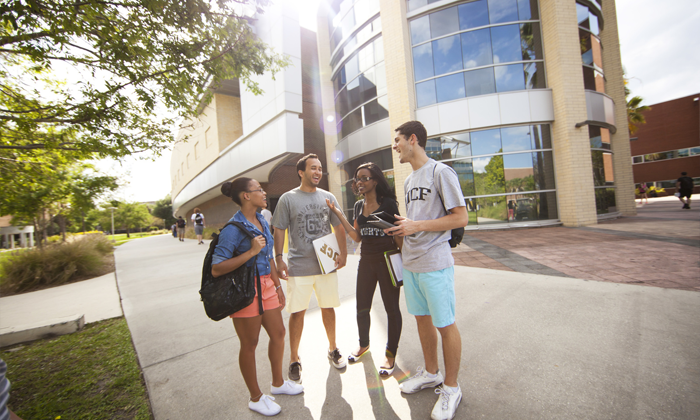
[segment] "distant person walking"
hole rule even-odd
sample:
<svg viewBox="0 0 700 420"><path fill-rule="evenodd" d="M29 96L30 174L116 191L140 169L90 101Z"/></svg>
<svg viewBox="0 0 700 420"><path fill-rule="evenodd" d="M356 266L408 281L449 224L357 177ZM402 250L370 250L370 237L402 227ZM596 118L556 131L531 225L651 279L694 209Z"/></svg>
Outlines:
<svg viewBox="0 0 700 420"><path fill-rule="evenodd" d="M419 121L408 121L397 128L393 148L399 155L400 163L409 163L413 171L404 182L407 217L399 217L398 227L386 229L385 233L404 237L402 249L404 285L407 309L415 317L425 362L425 369L419 367L414 375L400 384L401 391L410 394L442 384L435 392L440 395L431 412L431 419L453 419L463 394L457 380L461 361L461 337L455 321L456 302L454 280L454 261L449 243L452 229L467 226L468 214L457 174L453 169L428 157L426 153L427 131ZM441 337L445 368L445 376L438 370L438 331Z"/></svg>
<svg viewBox="0 0 700 420"><path fill-rule="evenodd" d="M691 197L693 192L694 184L693 179L687 176L687 172L682 172L676 183L676 188L679 193L678 199L683 203L682 209L690 209ZM686 199L684 202L684 197Z"/></svg>
<svg viewBox="0 0 700 420"><path fill-rule="evenodd" d="M177 224L175 223L174 222L171 226L172 236L176 238L178 237L177 232Z"/></svg>
<svg viewBox="0 0 700 420"><path fill-rule="evenodd" d="M194 225L195 234L197 238L198 244L204 244L202 240L203 232L205 225L205 219L199 208L195 208L193 213L191 219Z"/></svg>
<svg viewBox="0 0 700 420"><path fill-rule="evenodd" d="M402 328L402 318L399 304L400 288L394 287L385 261L384 252L399 249L403 242L403 238L386 235L382 229L368 223L370 214L383 211L392 216L399 214L396 197L378 165L374 163L364 163L356 169L352 185L353 193L365 197L354 204L353 226L351 225L340 210L328 200L326 201L330 209L339 218L348 234L354 241L362 243L356 285L356 304L359 339L359 347L348 356L348 361L356 362L369 350L370 312L375 291L378 283L387 317L388 337L385 352L385 360L379 368L379 375L388 377L394 372L397 350Z"/></svg>
<svg viewBox="0 0 700 420"><path fill-rule="evenodd" d="M260 213L266 221L270 227L271 229L271 231L274 235L274 229L272 226L271 222L272 218L272 214L271 211L266 208L263 208Z"/></svg>
<svg viewBox="0 0 700 420"><path fill-rule="evenodd" d="M302 367L298 351L304 325L304 317L309 305L312 292L316 295L328 341L327 357L336 369L341 369L346 366L346 362L336 345L336 321L334 308L340 306L337 270L327 274L322 274L312 241L331 233L331 224L334 228L340 252L335 265L339 269L346 265L347 250L344 229L336 215L330 211L326 203L327 198L335 205L339 206L334 195L318 187L323 175L323 167L317 155L309 154L298 160L296 169L301 182L300 186L282 195L276 207L272 222L275 229L275 259L279 277L288 281L287 287L288 299L286 309L291 315L289 319L290 358L289 379L300 383ZM283 255L284 237L288 228L288 256L289 266L284 262Z"/></svg>
<svg viewBox="0 0 700 420"><path fill-rule="evenodd" d="M180 241L184 241L185 232L186 224L186 220L181 217L183 216L178 216L178 218L176 221L178 234L178 238Z"/></svg>
<svg viewBox="0 0 700 420"><path fill-rule="evenodd" d="M640 200L639 204L642 204L642 202L645 198L647 204L648 202L647 188L645 183L641 183L640 182L638 190L639 189Z"/></svg>
<svg viewBox="0 0 700 420"><path fill-rule="evenodd" d="M296 395L303 392L303 386L283 379L283 363L285 339L285 329L281 311L285 304L285 296L278 277L273 257L273 239L267 223L262 216L257 213L256 209L267 205L266 194L256 180L248 178L238 178L231 182L225 182L221 188L222 193L242 208L229 220L240 222L256 236L252 240L236 226L229 225L222 230L212 258L212 274L216 277L226 274L245 264L249 266L256 264L260 277L262 290L258 290L253 302L247 307L231 315L236 333L240 341L239 360L239 367L250 394L249 409L267 416L277 415L282 410L272 397L263 393L258 385L255 353L262 325L269 337L268 354L272 373L271 394L281 394ZM262 297L264 313L260 316L258 300Z"/></svg>

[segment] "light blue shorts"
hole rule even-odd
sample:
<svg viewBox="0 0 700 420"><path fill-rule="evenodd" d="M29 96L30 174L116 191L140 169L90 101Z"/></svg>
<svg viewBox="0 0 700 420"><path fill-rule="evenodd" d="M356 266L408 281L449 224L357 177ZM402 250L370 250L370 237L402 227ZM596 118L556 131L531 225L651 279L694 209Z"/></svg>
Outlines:
<svg viewBox="0 0 700 420"><path fill-rule="evenodd" d="M404 288L408 312L415 316L423 316L430 315L434 326L438 328L447 327L455 322L455 311L456 301L454 287L454 266L445 269L424 273L415 273L403 268Z"/></svg>

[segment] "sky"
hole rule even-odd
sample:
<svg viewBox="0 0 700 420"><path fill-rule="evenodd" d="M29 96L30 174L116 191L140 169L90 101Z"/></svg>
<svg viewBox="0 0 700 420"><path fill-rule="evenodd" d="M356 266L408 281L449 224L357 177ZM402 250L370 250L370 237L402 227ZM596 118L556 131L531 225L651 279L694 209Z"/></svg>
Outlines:
<svg viewBox="0 0 700 420"><path fill-rule="evenodd" d="M700 47L697 42L700 25L700 8L697 0L674 0L663 2L656 0L615 0L616 2L622 63L630 80L628 86L634 96L642 96L644 104L649 105L700 93ZM131 201L156 201L170 193L170 152L166 150L161 157L154 160L140 160L128 157L119 162L101 162L100 167L107 172L118 177L123 186L116 195L120 198ZM321 0L295 0L299 5L301 26L316 31L316 11Z"/></svg>

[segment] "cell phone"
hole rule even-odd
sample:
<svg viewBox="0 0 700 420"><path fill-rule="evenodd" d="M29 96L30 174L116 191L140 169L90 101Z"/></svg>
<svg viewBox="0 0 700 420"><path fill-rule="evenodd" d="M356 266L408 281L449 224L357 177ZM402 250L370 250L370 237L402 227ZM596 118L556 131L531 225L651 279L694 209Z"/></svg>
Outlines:
<svg viewBox="0 0 700 420"><path fill-rule="evenodd" d="M389 223L393 225L398 219L392 215L384 211L380 211L382 212L376 212L369 215L374 217L380 219Z"/></svg>

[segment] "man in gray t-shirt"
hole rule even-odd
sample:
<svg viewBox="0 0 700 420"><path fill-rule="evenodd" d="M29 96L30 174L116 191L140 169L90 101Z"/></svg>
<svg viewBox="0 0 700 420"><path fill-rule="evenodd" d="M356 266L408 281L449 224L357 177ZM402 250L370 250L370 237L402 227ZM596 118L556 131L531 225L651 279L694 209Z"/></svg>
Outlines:
<svg viewBox="0 0 700 420"><path fill-rule="evenodd" d="M312 293L315 293L322 314L322 318L329 342L328 357L333 365L340 370L347 365L336 344L335 335L335 313L334 308L340 306L338 290L338 280L336 271L323 275L312 242L331 233L331 223L340 249L336 262L337 269L345 267L347 254L345 235L345 230L336 215L331 212L326 202L328 200L340 208L334 195L317 187L322 177L322 165L316 154L310 154L301 158L297 164L297 172L301 182L301 186L282 195L276 207L272 220L274 235L275 261L279 277L287 281L287 301L286 310L291 313L289 322L290 356L289 379L297 382L301 381L301 366L298 351L303 328L305 312L308 308ZM284 238L288 230L288 255L289 267L283 260Z"/></svg>
<svg viewBox="0 0 700 420"><path fill-rule="evenodd" d="M431 419L452 419L463 395L457 381L461 355L461 337L455 322L454 263L449 244L452 229L467 226L468 215L457 175L453 169L428 157L425 150L428 135L425 128L419 121L409 121L396 129L397 134L393 148L397 152L401 163L410 163L413 171L407 178L404 185L407 214L405 218L398 215L398 227L385 230L387 234L404 236L402 251L403 264L404 290L408 310L416 319L425 361L425 370L419 368L414 376L400 384L401 391L408 394L443 384L438 390L440 396L432 411ZM445 367L444 379L438 368L436 328L441 335Z"/></svg>

